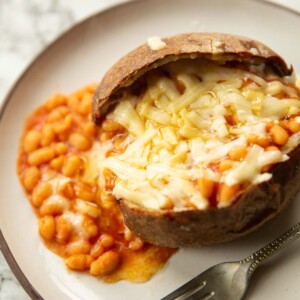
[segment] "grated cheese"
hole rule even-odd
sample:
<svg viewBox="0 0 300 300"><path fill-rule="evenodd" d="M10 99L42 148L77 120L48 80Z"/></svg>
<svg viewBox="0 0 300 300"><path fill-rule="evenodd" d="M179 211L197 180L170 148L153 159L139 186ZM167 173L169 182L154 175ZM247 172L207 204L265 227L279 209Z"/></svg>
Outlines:
<svg viewBox="0 0 300 300"><path fill-rule="evenodd" d="M164 67L170 74L170 78L159 74L154 73L146 77L148 88L139 100L127 93L109 117L121 124L129 131L129 135L133 140L122 154L104 159L101 165L100 185L104 188L105 181L103 173L104 168L110 169L117 177L113 193L116 198L124 198L151 209L162 209L171 198L175 210L186 210L188 202L199 209L206 209L211 204L201 193L195 182L199 178L203 177L219 183L225 183L229 186L237 184L256 184L270 179L272 175L262 171L264 166L288 160L288 156L279 150L267 151L258 145L248 145L247 137L254 134L258 137L269 138L266 126L269 122L277 122L288 115L292 110L297 111L300 107L300 99L288 98L281 99L276 97L277 93L284 92L288 95L296 92L287 89L280 81L269 82L262 77L245 70L225 67L206 61L179 60ZM209 166L226 158L229 152L236 146L247 147L248 154L241 162L234 162L232 169L221 173ZM185 91L180 95L171 77L184 84ZM290 138L290 144L299 144L298 135L297 140ZM262 73L265 66L256 66ZM228 118L234 120L234 124L228 123ZM250 79L251 83L247 85L242 84Z"/></svg>

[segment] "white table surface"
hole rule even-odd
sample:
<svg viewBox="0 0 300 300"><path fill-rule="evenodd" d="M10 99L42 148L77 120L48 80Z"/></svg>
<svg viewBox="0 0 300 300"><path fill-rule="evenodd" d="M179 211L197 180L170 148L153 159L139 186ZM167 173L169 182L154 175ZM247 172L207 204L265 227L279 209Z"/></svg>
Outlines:
<svg viewBox="0 0 300 300"><path fill-rule="evenodd" d="M75 23L83 19L89 15L104 8L119 2L123 2L126 0L69 0L71 1L62 0L0 0L0 107L8 90L24 69L41 49L45 46L63 31L69 28ZM9 268L0 251L0 300L27 300L29 298L17 281ZM268 0L268 1L281 4L300 11L300 0Z"/></svg>

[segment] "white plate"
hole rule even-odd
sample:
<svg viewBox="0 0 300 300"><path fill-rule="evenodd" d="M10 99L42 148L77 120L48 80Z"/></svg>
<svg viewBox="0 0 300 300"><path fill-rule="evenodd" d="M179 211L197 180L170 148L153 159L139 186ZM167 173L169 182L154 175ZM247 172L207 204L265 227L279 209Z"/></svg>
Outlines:
<svg viewBox="0 0 300 300"><path fill-rule="evenodd" d="M209 0L177 0L171 1L146 0L125 4L108 10L94 16L76 26L48 47L31 65L18 81L7 98L2 114L0 126L1 145L0 152L1 179L0 186L0 226L3 236L1 243L4 254L21 283L33 298L58 299L159 299L210 266L220 262L241 259L260 247L300 220L300 204L298 200L285 212L258 231L245 238L222 245L198 249L183 249L173 256L166 267L145 284L130 284L125 282L109 285L89 276L81 275L67 271L62 260L47 250L39 240L37 232L37 221L27 200L19 184L16 172L16 161L19 137L26 116L49 96L58 91L68 93L92 82L98 81L109 67L119 58L131 49L146 41L147 37L155 35L166 36L182 32L207 31L227 32L244 35L263 41L280 54L300 72L300 41L299 36L300 16L277 6L251 0ZM300 266L300 243L295 243L256 272L254 276L246 299L299 299Z"/></svg>

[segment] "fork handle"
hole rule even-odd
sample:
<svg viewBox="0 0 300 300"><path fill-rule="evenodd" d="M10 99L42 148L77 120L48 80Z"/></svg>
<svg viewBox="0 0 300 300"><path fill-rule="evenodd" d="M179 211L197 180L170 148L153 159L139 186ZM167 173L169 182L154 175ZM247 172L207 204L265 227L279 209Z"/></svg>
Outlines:
<svg viewBox="0 0 300 300"><path fill-rule="evenodd" d="M256 269L261 263L277 253L286 246L300 237L300 222L299 222L289 230L270 243L254 253L248 257L240 261L240 263L251 263L251 264L248 270L248 276L250 277Z"/></svg>

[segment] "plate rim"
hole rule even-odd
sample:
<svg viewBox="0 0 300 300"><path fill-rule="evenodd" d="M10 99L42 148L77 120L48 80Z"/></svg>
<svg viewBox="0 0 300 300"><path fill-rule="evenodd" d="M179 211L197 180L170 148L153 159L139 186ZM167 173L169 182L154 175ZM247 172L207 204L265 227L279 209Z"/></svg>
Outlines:
<svg viewBox="0 0 300 300"><path fill-rule="evenodd" d="M81 20L75 23L65 30L59 33L57 37L47 44L35 55L29 61L26 66L12 83L8 89L8 90L3 98L2 104L0 108L0 125L1 127L2 120L8 106L10 99L17 88L27 74L40 60L48 51L63 39L74 32L84 24L91 21L91 19L100 17L108 14L115 10L142 2L149 2L153 0L120 0L124 2L115 3L103 9L101 9L85 17ZM36 300L45 300L31 283L28 278L24 273L14 257L10 249L0 227L0 249L10 269L22 287L31 299ZM257 2L268 6L277 7L277 8L295 15L300 18L300 12L292 8L276 2L271 2L268 0L243 0L250 2Z"/></svg>

